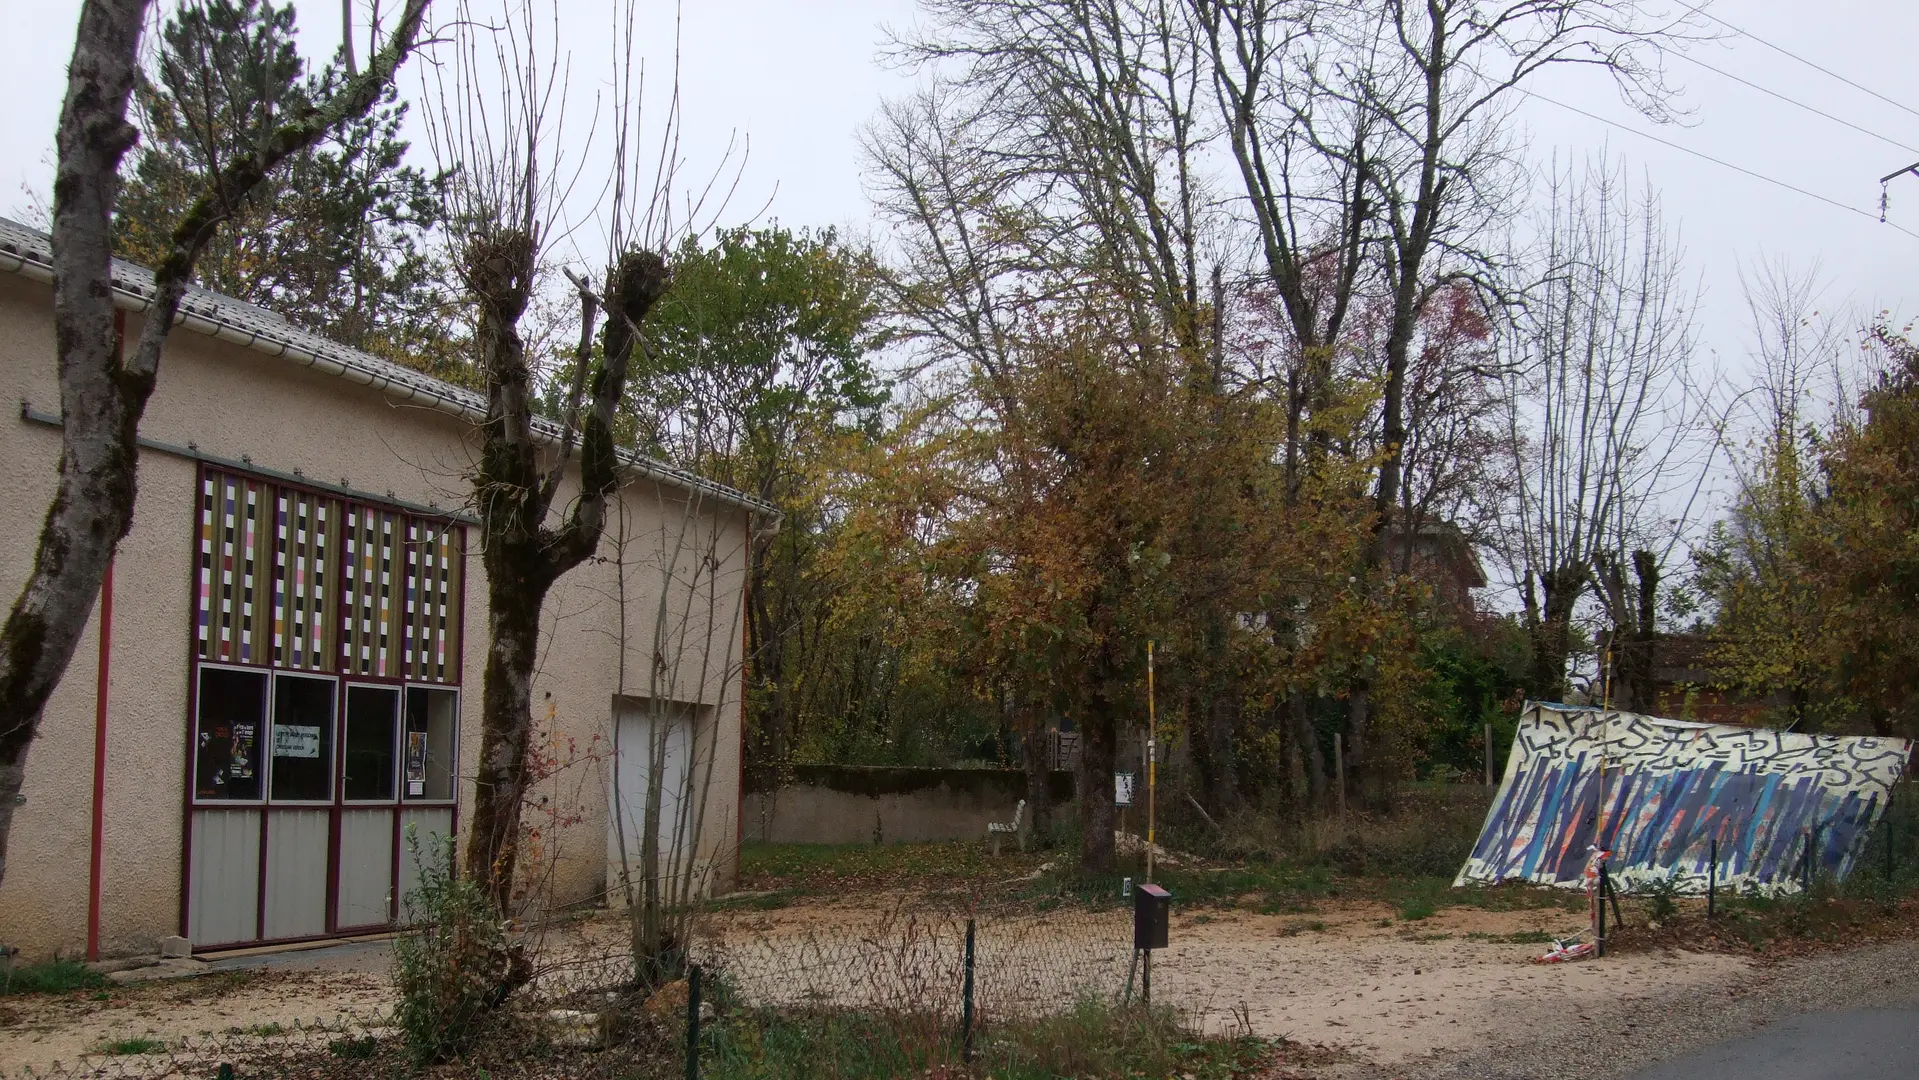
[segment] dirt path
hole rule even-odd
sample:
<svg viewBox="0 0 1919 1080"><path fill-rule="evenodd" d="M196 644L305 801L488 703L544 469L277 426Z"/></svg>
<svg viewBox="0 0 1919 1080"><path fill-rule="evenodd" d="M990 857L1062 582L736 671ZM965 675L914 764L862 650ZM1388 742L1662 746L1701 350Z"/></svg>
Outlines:
<svg viewBox="0 0 1919 1080"><path fill-rule="evenodd" d="M101 991L0 998L0 1076L24 1075L29 1069L46 1074L57 1062L73 1065L113 1044L137 1039L154 1041L171 1050L197 1039L270 1036L317 1023L338 1024L343 1014L372 1015L391 1006L390 986L384 973L299 969L282 964L269 971L217 971L186 978L132 982Z"/></svg>
<svg viewBox="0 0 1919 1080"><path fill-rule="evenodd" d="M1751 967L1747 961L1720 954L1629 955L1557 966L1533 963L1546 946L1497 940L1529 932L1565 933L1571 929L1562 910L1490 912L1458 907L1414 923L1399 922L1384 905L1351 904L1313 916L1222 916L1203 924L1176 927L1155 969L1155 999L1193 1004L1216 1029L1232 1024L1239 1009L1258 1034L1340 1047L1365 1060L1389 1065L1445 1050L1483 1045L1510 1032L1514 1010L1571 1016L1664 993L1700 992L1738 979Z"/></svg>

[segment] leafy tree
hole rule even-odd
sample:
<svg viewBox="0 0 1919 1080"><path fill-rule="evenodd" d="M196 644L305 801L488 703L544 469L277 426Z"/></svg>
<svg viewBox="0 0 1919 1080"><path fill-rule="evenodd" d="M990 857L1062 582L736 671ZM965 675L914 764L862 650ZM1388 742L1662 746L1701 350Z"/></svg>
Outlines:
<svg viewBox="0 0 1919 1080"><path fill-rule="evenodd" d="M844 639L828 642L841 583L821 573L816 564L836 524L826 491L839 460L875 431L887 390L872 366L872 355L885 341L876 294L876 268L868 253L844 243L833 230L812 233L775 227L721 230L707 244L688 238L671 258L674 287L649 318L650 346L637 359L624 409L642 448L779 506L782 527L752 539L748 587L749 685L752 766L774 771L793 758L809 716L853 706L839 694L849 683L823 677L834 664L857 657L876 661L872 640L848 655ZM840 674L870 684L874 672Z"/></svg>
<svg viewBox="0 0 1919 1080"><path fill-rule="evenodd" d="M328 139L297 154L247 196L236 209L234 226L207 248L196 273L204 286L271 309L319 334L442 374L455 374L448 357L449 313L442 307L445 280L434 234L445 218L444 178L404 164L409 144L399 136L408 109L390 85L372 110L341 125ZM143 140L125 176L113 226L119 255L152 266L165 257L172 218L216 170L254 147L278 122L332 93L345 76L336 63L312 74L295 48L295 10L266 0L212 0L180 9L163 27L153 61L136 82L135 99ZM202 80L197 74L210 66L224 74L219 80Z"/></svg>
<svg viewBox="0 0 1919 1080"><path fill-rule="evenodd" d="M1823 458L1829 488L1822 506L1830 523L1816 537L1808 564L1820 568L1820 579L1831 593L1834 613L1829 623L1830 663L1838 688L1861 706L1867 727L1880 736L1919 731L1919 588L1919 344L1881 324L1871 335L1888 356L1888 367L1862 396L1863 424L1841 424Z"/></svg>

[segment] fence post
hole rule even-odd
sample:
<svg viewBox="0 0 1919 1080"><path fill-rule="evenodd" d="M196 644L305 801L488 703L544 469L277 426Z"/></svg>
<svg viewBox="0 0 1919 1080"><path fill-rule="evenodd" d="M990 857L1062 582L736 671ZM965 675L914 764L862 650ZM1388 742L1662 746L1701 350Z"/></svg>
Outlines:
<svg viewBox="0 0 1919 1080"><path fill-rule="evenodd" d="M1597 903L1597 925L1595 937L1595 952L1597 957L1603 958L1605 954L1606 930L1607 883L1608 877L1602 864L1595 887L1598 891L1596 899Z"/></svg>
<svg viewBox="0 0 1919 1080"><path fill-rule="evenodd" d="M222 1063L219 1067L217 1075L218 1080L235 1080L235 1071L230 1063Z"/></svg>
<svg viewBox="0 0 1919 1080"><path fill-rule="evenodd" d="M1151 1002L1153 950L1148 949L1144 951L1142 966L1142 1003L1150 1008Z"/></svg>
<svg viewBox="0 0 1919 1080"><path fill-rule="evenodd" d="M1708 906L1708 918L1711 922L1715 917L1716 887L1716 879L1718 859L1718 848L1716 836L1711 840L1709 861Z"/></svg>
<svg viewBox="0 0 1919 1080"><path fill-rule="evenodd" d="M1894 839L1893 822L1890 803L1888 803L1885 816L1885 878L1888 885L1893 881L1895 873L1893 843Z"/></svg>
<svg viewBox="0 0 1919 1080"><path fill-rule="evenodd" d="M701 995L701 968L695 965L690 968L688 975L688 992L685 1072L686 1080L699 1080L699 1030Z"/></svg>
<svg viewBox="0 0 1919 1080"><path fill-rule="evenodd" d="M962 1063L971 1064L973 1057L973 1036L976 936L976 924L974 919L969 918L966 927L963 975Z"/></svg>
<svg viewBox="0 0 1919 1080"><path fill-rule="evenodd" d="M1337 803L1340 826L1344 827L1346 816L1346 780L1343 755L1343 737L1341 733L1335 733L1333 737L1334 742Z"/></svg>
<svg viewBox="0 0 1919 1080"><path fill-rule="evenodd" d="M1484 726L1485 776L1485 785L1490 789L1494 784L1494 759L1493 726L1489 721Z"/></svg>

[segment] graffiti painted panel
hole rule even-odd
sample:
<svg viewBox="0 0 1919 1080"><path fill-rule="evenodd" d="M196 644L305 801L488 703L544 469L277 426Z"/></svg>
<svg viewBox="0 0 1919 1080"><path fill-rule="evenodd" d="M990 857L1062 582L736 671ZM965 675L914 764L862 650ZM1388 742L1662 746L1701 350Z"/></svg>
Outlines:
<svg viewBox="0 0 1919 1080"><path fill-rule="evenodd" d="M1810 871L1842 877L1849 872L1907 763L1912 745L1904 740L1817 735L1691 723L1635 714L1534 704L1520 722L1502 784L1477 842L1455 885L1513 880L1577 887L1596 836L1610 852L1614 879L1629 888L1643 881L1674 878L1685 892L1704 892L1716 840L1719 883L1730 887L1793 888Z"/></svg>

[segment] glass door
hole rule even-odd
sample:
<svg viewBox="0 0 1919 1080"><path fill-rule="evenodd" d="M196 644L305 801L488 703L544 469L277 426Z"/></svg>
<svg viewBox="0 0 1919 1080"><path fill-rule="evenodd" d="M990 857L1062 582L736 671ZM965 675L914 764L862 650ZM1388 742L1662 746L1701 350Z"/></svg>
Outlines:
<svg viewBox="0 0 1919 1080"><path fill-rule="evenodd" d="M340 842L336 878L336 930L383 926L392 921L401 689L393 685L349 684L346 693L340 788Z"/></svg>

